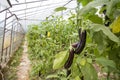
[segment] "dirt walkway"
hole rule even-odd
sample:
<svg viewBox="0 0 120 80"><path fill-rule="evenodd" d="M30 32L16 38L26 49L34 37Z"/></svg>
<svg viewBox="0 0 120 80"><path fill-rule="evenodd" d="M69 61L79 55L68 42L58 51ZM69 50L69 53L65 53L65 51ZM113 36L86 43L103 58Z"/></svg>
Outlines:
<svg viewBox="0 0 120 80"><path fill-rule="evenodd" d="M17 70L18 70L17 75L18 79L16 80L29 80L29 76L30 64L30 60L28 58L27 50L28 52L27 47L27 41L25 41L23 47L24 48L23 52L20 63Z"/></svg>

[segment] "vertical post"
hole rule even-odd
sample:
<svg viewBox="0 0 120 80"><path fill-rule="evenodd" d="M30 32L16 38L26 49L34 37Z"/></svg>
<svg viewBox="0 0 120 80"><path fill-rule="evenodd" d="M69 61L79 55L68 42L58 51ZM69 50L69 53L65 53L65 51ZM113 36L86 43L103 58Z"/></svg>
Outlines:
<svg viewBox="0 0 120 80"><path fill-rule="evenodd" d="M2 59L4 50L4 46L5 34L6 24L7 12L6 10L5 17L4 28L3 32L3 36L2 47L1 60L2 63Z"/></svg>
<svg viewBox="0 0 120 80"><path fill-rule="evenodd" d="M13 36L13 23L14 19L12 22L12 25L11 33L10 42L10 48L8 57L10 58L10 56L12 52L12 42L13 38L12 40Z"/></svg>
<svg viewBox="0 0 120 80"><path fill-rule="evenodd" d="M4 50L6 50L5 60L4 60L6 64L7 60L7 54L8 50L7 52L8 48L8 47Z"/></svg>
<svg viewBox="0 0 120 80"><path fill-rule="evenodd" d="M15 31L15 27L13 25L13 29L12 32L13 30L12 35L12 53L14 52L13 47L14 49L14 43ZM11 54L11 55L12 55L13 54Z"/></svg>
<svg viewBox="0 0 120 80"><path fill-rule="evenodd" d="M18 25L18 21L17 23L16 34L16 45L17 43L16 47L18 48L19 44L18 35L19 37L18 32L18 27L19 29Z"/></svg>

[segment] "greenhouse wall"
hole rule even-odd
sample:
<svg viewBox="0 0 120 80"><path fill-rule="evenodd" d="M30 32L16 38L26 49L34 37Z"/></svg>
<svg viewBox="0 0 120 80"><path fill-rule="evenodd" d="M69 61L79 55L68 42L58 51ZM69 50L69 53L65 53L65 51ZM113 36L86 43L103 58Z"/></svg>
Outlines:
<svg viewBox="0 0 120 80"><path fill-rule="evenodd" d="M10 5L9 0L2 0L4 1L0 2L0 64L1 68L4 68L9 61L13 54L18 48L21 44L24 38L24 31L22 26L18 20L18 19L16 15L11 13L9 10L10 6L11 8L11 3Z"/></svg>

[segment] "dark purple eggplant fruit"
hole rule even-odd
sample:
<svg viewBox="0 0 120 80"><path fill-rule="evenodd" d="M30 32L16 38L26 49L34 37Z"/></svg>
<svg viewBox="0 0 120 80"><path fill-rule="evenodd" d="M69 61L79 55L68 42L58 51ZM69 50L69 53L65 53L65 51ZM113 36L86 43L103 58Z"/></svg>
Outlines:
<svg viewBox="0 0 120 80"><path fill-rule="evenodd" d="M69 53L69 55L68 59L64 65L65 70L66 69L70 68L71 64L72 65L74 57L74 49L71 49Z"/></svg>
<svg viewBox="0 0 120 80"><path fill-rule="evenodd" d="M79 44L78 43L76 50L75 48L75 53L78 54L80 54L83 50L85 46L86 42L86 38L87 34L86 30L84 30L81 35L81 38Z"/></svg>

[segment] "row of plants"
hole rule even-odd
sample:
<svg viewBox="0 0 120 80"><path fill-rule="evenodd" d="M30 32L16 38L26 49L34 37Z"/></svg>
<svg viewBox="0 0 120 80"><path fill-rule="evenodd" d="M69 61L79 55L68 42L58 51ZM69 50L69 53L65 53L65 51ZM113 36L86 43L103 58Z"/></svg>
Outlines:
<svg viewBox="0 0 120 80"><path fill-rule="evenodd" d="M119 80L120 78L120 61L119 63L120 57L120 17L119 13L120 7L120 1L118 0L89 0L91 1L85 0L77 0L77 4L78 4L77 8L74 8L77 10L77 14L75 13L76 14L71 13L70 17L66 20L62 17L58 17L54 16L53 15L46 19L47 20L38 25L30 25L29 28L27 35L29 52L29 56L31 60L32 64L32 69L30 73L31 77L31 80L40 80L40 79L44 80L48 79L49 80L98 80ZM55 11L58 11L64 10L68 9L64 7L60 7L55 9ZM82 43L84 43L82 47L78 51L77 53L76 49L82 45ZM82 36L83 31L86 35ZM82 8L78 8L81 6L82 4ZM73 43L77 43L76 45Z"/></svg>
<svg viewBox="0 0 120 80"><path fill-rule="evenodd" d="M77 30L75 28L75 23L74 25L72 21L67 22L69 21L63 20L63 18L62 17L58 17L58 18L55 19L57 20L50 19L52 20L48 20L45 22L43 22L39 25L31 25L29 26L29 30L27 35L28 39L28 46L30 55L30 59L31 59L33 65L32 72L31 72L33 76L38 77L36 76L40 77L39 76L43 78L44 78L49 74L54 73L57 71L52 69L54 57L55 55L62 51L64 51L68 49L70 45L70 43L74 42L77 39L75 39L77 35Z"/></svg>

